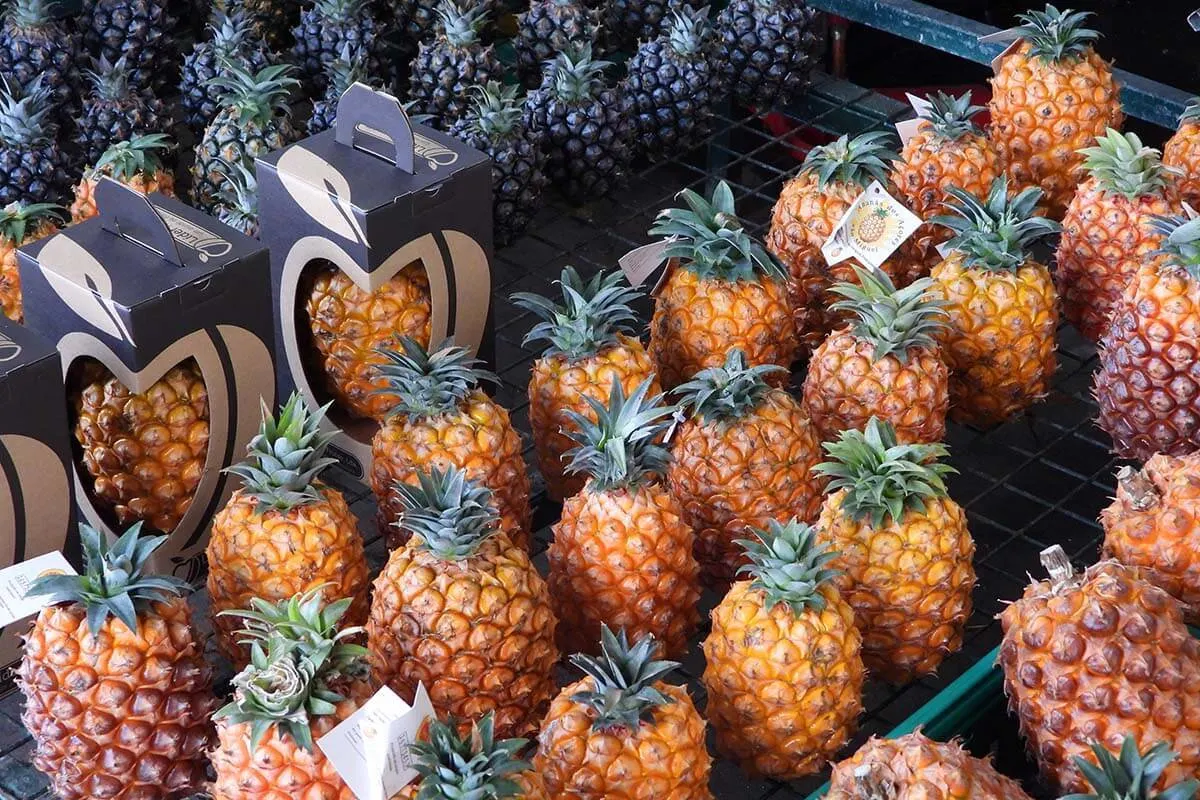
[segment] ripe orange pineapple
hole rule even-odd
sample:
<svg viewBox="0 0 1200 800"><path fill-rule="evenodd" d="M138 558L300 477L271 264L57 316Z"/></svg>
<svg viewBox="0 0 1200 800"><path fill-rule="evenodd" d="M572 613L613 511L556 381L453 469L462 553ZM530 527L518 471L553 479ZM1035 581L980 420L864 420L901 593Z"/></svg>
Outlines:
<svg viewBox="0 0 1200 800"><path fill-rule="evenodd" d="M255 597L250 609L223 613L244 617L242 639L251 642L251 662L233 678L233 699L215 714L218 741L210 755L216 779L208 788L213 800L280 800L285 797L330 800L354 800L355 796L315 742L353 713L372 696L365 648L345 642L363 629L339 626L350 605L350 597L325 605L319 588L275 604Z"/></svg>
<svg viewBox="0 0 1200 800"><path fill-rule="evenodd" d="M1184 623L1180 606L1170 595L1142 579L1137 572L1112 561L1102 561L1076 576L1061 547L1055 544L1041 555L1051 579L1032 583L1000 616L1004 634L999 660L1004 672L1010 711L1018 716L1023 734L1046 779L1063 792L1084 791L1087 787L1074 758L1088 758L1092 741L1099 735L1112 748L1128 733L1143 750L1162 741L1182 757L1167 767L1157 784L1160 788L1200 772L1200 716L1192 712L1200 699L1200 641L1192 637Z"/></svg>
<svg viewBox="0 0 1200 800"><path fill-rule="evenodd" d="M827 566L836 556L819 543L811 527L794 521L783 524L771 520L766 529L752 531L758 541L740 541L751 563L740 569L751 579L736 583L712 613L712 631L702 644L707 665L702 677L709 698L706 713L716 732L718 748L750 774L785 780L797 779L818 772L852 735L862 710L864 667L860 652L862 638L855 626L854 613L832 581L837 572Z"/></svg>
<svg viewBox="0 0 1200 800"><path fill-rule="evenodd" d="M1180 118L1178 129L1165 144L1163 151L1163 163L1167 166L1178 170L1180 174L1178 179L1179 189L1185 201L1194 207L1200 206L1200 98L1193 98L1186 107Z"/></svg>
<svg viewBox="0 0 1200 800"><path fill-rule="evenodd" d="M637 319L629 305L641 294L623 283L622 272L599 273L586 285L572 266L564 267L559 284L562 290L562 303L526 292L512 295L513 303L534 313L542 320L525 336L524 345L544 339L548 344L533 366L528 389L530 422L540 471L551 499L559 502L577 493L586 481L583 475L566 475L563 457L575 445L566 432L574 429L568 411L595 419L585 397L604 402L615 378L620 380L625 391L632 392L637 385L654 374L654 365L641 342L634 338L631 323ZM662 391L655 383L653 391Z"/></svg>
<svg viewBox="0 0 1200 800"><path fill-rule="evenodd" d="M722 181L708 200L688 189L680 193L689 208L662 210L650 234L674 238L665 251L668 272L657 294L651 323L649 351L656 364L660 382L668 391L704 369L721 365L730 349L742 349L750 365L771 364L789 368L798 352L783 268L746 232L736 215L732 190ZM777 383L787 383L782 374Z"/></svg>
<svg viewBox="0 0 1200 800"><path fill-rule="evenodd" d="M460 736L455 726L434 720L430 724L427 739L414 742L410 749L421 777L399 793L398 797L402 800L549 800L542 777L517 756L529 742L524 739L496 739L494 727L494 715L490 712L473 725L468 734Z"/></svg>
<svg viewBox="0 0 1200 800"><path fill-rule="evenodd" d="M824 444L831 459L815 469L832 480L817 526L820 539L839 554L830 565L840 571L834 582L852 608L863 637L863 660L871 673L899 685L935 672L945 656L961 648L965 626L971 614L976 575L973 566L974 546L963 509L948 496L943 477L954 469L937 461L949 454L941 444L899 444L892 426L873 417L864 432L846 430L838 441Z"/></svg>
<svg viewBox="0 0 1200 800"><path fill-rule="evenodd" d="M403 505L402 525L411 535L406 544L394 550L376 581L367 629L374 678L411 702L419 683L423 683L440 717L454 716L464 725L494 711L497 736L524 735L534 732L554 692L553 668L559 657L555 644L556 620L545 583L531 562L526 548L514 544L501 527L489 490L452 466L447 471L417 472L418 486L397 485L398 496Z"/></svg>
<svg viewBox="0 0 1200 800"><path fill-rule="evenodd" d="M829 309L835 298L828 293L832 284L855 280L853 267L859 264L853 257L830 266L820 250L838 223L863 191L875 180L887 186L888 164L898 157L887 148L889 135L887 131L873 131L851 139L847 135L825 146L814 148L806 158L799 174L784 186L774 207L767 242L767 249L783 262L788 271L788 290L802 354L815 349L829 331L839 324L840 317ZM922 275L926 270L916 240L910 237L884 264L883 268L897 285L904 286Z"/></svg>
<svg viewBox="0 0 1200 800"><path fill-rule="evenodd" d="M238 669L246 665L250 650L239 643L240 623L220 612L247 607L253 597L274 603L323 586L328 600L352 599L344 620L346 624L363 624L367 613L368 569L356 521L340 491L318 482L318 475L336 459L323 457L331 436L320 432L321 421L328 406L312 413L295 392L275 418L263 404L263 422L258 435L249 443L247 460L226 470L242 479L243 483L213 520L207 556L209 570L207 584L219 649Z"/></svg>
<svg viewBox="0 0 1200 800"><path fill-rule="evenodd" d="M88 800L101 797L165 800L201 790L205 777L205 752L211 737L209 718L217 704L211 689L211 673L185 597L189 587L177 578L147 575L146 562L167 537L139 537L141 524L135 524L109 546L99 532L83 524L80 529L86 571L81 576L55 575L39 577L29 589L29 595L46 595L48 605L39 613L26 639L16 680L26 700L22 721L35 742L30 761L50 779L51 788L62 800Z"/></svg>
<svg viewBox="0 0 1200 800"><path fill-rule="evenodd" d="M529 501L530 485L519 436L512 425L508 413L477 387L481 380L499 381L495 375L480 368L478 360L470 358L467 350L447 341L431 353L410 337L402 337L397 350L380 350L384 363L377 369L390 402L389 414L372 441L371 485L378 501L378 525L390 548L396 548L406 536L396 525L403 507L396 483L416 483L416 472L457 467L492 491L502 519L502 528L516 544L529 548L531 512Z"/></svg>
<svg viewBox="0 0 1200 800"><path fill-rule="evenodd" d="M66 210L60 206L48 203L29 204L13 202L0 210L0 314L15 322L23 323L22 295L17 257L17 249L56 232Z"/></svg>
<svg viewBox="0 0 1200 800"><path fill-rule="evenodd" d="M1041 188L1044 205L1051 217L1060 220L1077 184L1084 179L1082 148L1088 147L1109 128L1120 129L1124 117L1111 66L1096 53L1091 44L1099 38L1099 32L1083 27L1091 12L1077 12L1048 5L1044 12L1032 11L1017 16L1022 24L1010 30L1022 41L1018 48L1000 61L992 81L990 138L998 151L1015 189Z"/></svg>
<svg viewBox="0 0 1200 800"><path fill-rule="evenodd" d="M97 361L85 363L79 376L81 388L73 392L71 401L75 414L74 435L82 450L83 467L92 480L91 490L98 505L110 508L121 525L141 520L162 533L171 533L189 508L204 471L209 435L209 413L206 385L195 360L188 359L174 367L142 393L133 393Z"/></svg>
<svg viewBox="0 0 1200 800"><path fill-rule="evenodd" d="M383 422L391 407L389 398L380 392L386 383L379 373L379 368L387 360L378 352L379 348L394 346L395 337L411 337L425 349L431 345L431 303L428 277L421 262L410 263L373 292L364 291L331 262L322 262L314 271L307 286L304 309L327 389L339 407L355 417Z"/></svg>
<svg viewBox="0 0 1200 800"><path fill-rule="evenodd" d="M763 528L769 520L785 521L794 517L809 522L815 521L822 497L824 481L811 471L821 459L820 439L798 403L788 392L767 385L767 374L782 369L772 365L748 366L740 349L731 351L723 367L705 370L676 390L681 403L692 415L677 428L671 439L671 457L665 474L668 487L681 506L684 521L695 533L695 554L706 583L723 592L745 561L743 549L735 541L750 527Z"/></svg>
<svg viewBox="0 0 1200 800"><path fill-rule="evenodd" d="M86 170L81 181L74 189L75 198L70 208L72 222L76 223L95 216L97 211L94 193L100 177L109 177L143 194L159 193L174 198L174 176L164 166L156 150L169 150L171 146L169 137L164 134L135 135L129 140L116 142L105 150L95 165Z"/></svg>
<svg viewBox="0 0 1200 800"><path fill-rule="evenodd" d="M651 380L643 381L627 399L620 383L613 380L607 407L588 397L597 421L572 414L577 429L570 434L581 445L571 452L568 471L586 473L590 478L581 491L564 502L560 521L553 526L553 540L548 550L550 591L559 617L559 648L569 652L594 652L602 624L617 626L636 638L653 635L671 656L684 653L698 623L699 567L693 553L694 533L684 519L680 502L659 482L670 455L659 443L675 407L661 405L662 395L651 394Z"/></svg>
<svg viewBox="0 0 1200 800"><path fill-rule="evenodd" d="M854 267L857 283L834 284L829 293L844 297L830 308L852 314L854 322L831 333L812 355L803 388L803 405L822 441L832 440L843 430L864 430L870 417L878 417L892 423L901 442L939 442L945 435L945 419L949 402L948 372L934 334L944 325L945 312L926 293L932 281L923 278L899 290L884 272Z"/></svg>
<svg viewBox="0 0 1200 800"><path fill-rule="evenodd" d="M565 687L552 702L540 733L533 766L543 776L549 796L558 800L636 800L653 797L674 800L713 800L708 788L711 761L705 743L705 724L684 687L665 683L662 678L678 666L677 662L654 660L660 648L652 636L640 637L631 646L624 630L617 636L606 626L601 626L600 659L581 654L572 656L571 663L585 673L585 677Z"/></svg>
<svg viewBox="0 0 1200 800"><path fill-rule="evenodd" d="M950 417L958 421L987 424L1002 422L1044 396L1056 367L1055 336L1057 325L1056 293L1050 271L1031 257L1027 250L1034 242L1060 230L1057 223L1034 215L1042 191L1032 187L1009 199L1007 181L1002 177L994 183L985 202L954 188L949 189L956 201L946 205L954 215L936 217L934 221L950 228L956 235L949 241L950 253L932 272L931 298L942 301L948 324L937 333L950 374Z"/></svg>

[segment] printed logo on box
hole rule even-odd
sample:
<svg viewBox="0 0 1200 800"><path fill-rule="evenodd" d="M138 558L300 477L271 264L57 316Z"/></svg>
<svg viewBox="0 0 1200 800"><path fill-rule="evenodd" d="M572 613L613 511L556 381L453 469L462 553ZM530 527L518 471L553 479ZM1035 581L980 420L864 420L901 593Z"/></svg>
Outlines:
<svg viewBox="0 0 1200 800"><path fill-rule="evenodd" d="M205 263L209 258L226 256L232 249L232 244L214 233L190 221L156 206L155 211L163 220L176 242L196 251L200 260Z"/></svg>

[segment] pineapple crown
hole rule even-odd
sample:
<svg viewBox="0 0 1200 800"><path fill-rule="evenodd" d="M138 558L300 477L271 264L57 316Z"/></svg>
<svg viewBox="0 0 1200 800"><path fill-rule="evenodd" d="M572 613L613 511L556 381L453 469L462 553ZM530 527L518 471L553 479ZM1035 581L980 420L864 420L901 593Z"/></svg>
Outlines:
<svg viewBox="0 0 1200 800"><path fill-rule="evenodd" d="M212 31L210 40L213 53L220 57L229 58L245 51L247 47L257 44L255 31L251 19L241 7L225 11L215 9L208 27Z"/></svg>
<svg viewBox="0 0 1200 800"><path fill-rule="evenodd" d="M675 390L681 408L688 408L706 421L720 423L744 418L756 408L771 389L764 376L787 370L774 364L748 366L746 356L742 350L735 348L728 353L722 366L701 370L689 381L678 386Z"/></svg>
<svg viewBox="0 0 1200 800"><path fill-rule="evenodd" d="M812 149L806 157L801 168L802 172L811 172L817 175L820 188L832 182L849 183L865 188L874 180L886 183L888 179L889 164L898 159L899 155L889 148L891 134L883 129L862 134L852 139L847 135L843 135L833 142Z"/></svg>
<svg viewBox="0 0 1200 800"><path fill-rule="evenodd" d="M50 89L42 85L40 75L24 87L14 84L8 76L2 78L3 87L0 91L0 143L13 147L26 147L38 145L50 141L56 130L49 114L53 107L49 101Z"/></svg>
<svg viewBox="0 0 1200 800"><path fill-rule="evenodd" d="M1109 127L1103 136L1097 137L1095 146L1081 149L1077 152L1085 157L1084 166L1104 190L1121 195L1131 200L1143 195L1159 193L1167 184L1168 170L1161 162L1160 151L1143 145L1138 136L1131 132L1124 134Z"/></svg>
<svg viewBox="0 0 1200 800"><path fill-rule="evenodd" d="M1149 226L1154 233L1164 237L1161 246L1154 254L1165 256L1165 266L1183 269L1193 280L1200 280L1200 217L1189 207L1184 205L1185 213L1181 215L1153 215L1149 222Z"/></svg>
<svg viewBox="0 0 1200 800"><path fill-rule="evenodd" d="M982 106L972 105L970 91L957 97L939 91L935 94L927 96L928 107L919 114L921 118L930 122L932 130L938 135L947 140L956 140L968 134L981 134L981 129L971 120L975 115L984 110Z"/></svg>
<svg viewBox="0 0 1200 800"><path fill-rule="evenodd" d="M149 176L163 171L163 162L156 151L170 149L170 139L166 134L156 133L155 134L135 135L130 139L114 143L105 150L89 173L92 177L101 174L108 175L120 181L126 181L139 174Z"/></svg>
<svg viewBox="0 0 1200 800"><path fill-rule="evenodd" d="M112 63L102 56L94 62L96 69L85 70L85 75L91 84L91 93L93 97L102 102L109 103L116 103L122 101L131 96L133 92L130 82L130 68L124 55Z"/></svg>
<svg viewBox="0 0 1200 800"><path fill-rule="evenodd" d="M489 81L486 86L471 86L474 96L466 115L467 129L492 143L503 141L523 126L523 98L520 93L520 85L503 86L498 81Z"/></svg>
<svg viewBox="0 0 1200 800"><path fill-rule="evenodd" d="M320 432L321 422L331 403L314 412L310 411L297 392L293 392L276 417L262 401L262 422L258 433L247 446L248 458L241 463L223 470L242 478L244 492L257 500L256 513L263 514L270 510L285 512L293 508L320 500L320 495L315 484L320 473L337 459L324 457L325 450L332 438L332 434Z"/></svg>
<svg viewBox="0 0 1200 800"><path fill-rule="evenodd" d="M519 738L496 740L494 732L494 712L489 712L472 726L469 736L459 736L455 725L431 720L427 740L416 741L409 748L415 760L414 766L422 778L415 800L502 800L521 797L521 788L510 776L530 769L531 765L517 756L529 741Z"/></svg>
<svg viewBox="0 0 1200 800"><path fill-rule="evenodd" d="M439 20L439 30L451 46L457 48L467 47L479 41L481 29L486 25L488 13L486 4L480 3L468 5L457 0L443 0L436 9Z"/></svg>
<svg viewBox="0 0 1200 800"><path fill-rule="evenodd" d="M148 562L152 554L167 541L168 535L141 537L141 521L131 526L110 546L99 531L84 523L79 528L85 569L81 575L43 575L34 580L27 591L27 596L45 596L45 604L69 603L81 605L85 610L88 630L94 637L110 617L117 619L132 631L138 630L138 616L152 604L185 595L190 589L185 582L174 577L147 574Z"/></svg>
<svg viewBox="0 0 1200 800"><path fill-rule="evenodd" d="M604 731L617 729L636 730L643 721L650 721L655 708L674 701L655 685L680 664L673 661L654 659L659 645L652 635L646 634L631 646L624 628L617 635L603 622L601 628L601 655L597 657L581 654L571 655L570 662L594 680L594 688L574 693L571 699L590 708L596 715L592 722L592 729Z"/></svg>
<svg viewBox="0 0 1200 800"><path fill-rule="evenodd" d="M362 47L352 47L350 42L346 42L342 47L337 58L325 65L325 72L330 82L325 96L330 100L338 99L352 85L357 82L370 83L367 55Z"/></svg>
<svg viewBox="0 0 1200 800"><path fill-rule="evenodd" d="M430 417L452 412L474 391L482 380L499 383L498 376L480 367L481 361L472 357L466 348L454 346L449 338L431 353L413 338L405 336L398 339L399 349L381 348L375 351L386 360L377 369L386 386L374 393L396 398L396 402L391 411L392 416L402 414L418 417Z"/></svg>
<svg viewBox="0 0 1200 800"><path fill-rule="evenodd" d="M1099 32L1082 26L1093 12L1077 12L1070 9L1058 10L1055 6L1047 4L1045 11L1030 11L1017 15L1020 25L1010 29L1012 33L1029 43L1031 55L1046 61L1057 62L1084 56L1100 36Z"/></svg>
<svg viewBox="0 0 1200 800"><path fill-rule="evenodd" d="M1047 218L1034 215L1043 192L1037 187L1026 188L1014 197L1009 197L1007 177L1002 176L992 183L986 200L982 201L959 187L950 187L946 190L954 198L943 203L954 214L933 216L930 221L949 228L954 234L948 243L949 247L963 254L966 265L997 271L1011 271L1019 269L1027 260L1029 246L1037 240L1061 231L1061 224Z"/></svg>
<svg viewBox="0 0 1200 800"><path fill-rule="evenodd" d="M550 342L544 351L545 355L561 354L572 360L593 356L605 347L618 343L618 334L633 332L632 324L637 318L629 305L642 294L628 285L621 271L599 272L586 285L573 266L565 266L558 283L561 288L562 300L561 305L546 297L530 293L516 293L510 298L514 304L535 314L542 320L530 330L523 341L523 345L542 340Z"/></svg>
<svg viewBox="0 0 1200 800"><path fill-rule="evenodd" d="M367 6L369 0L315 0L314 9L323 26L335 25L356 20L368 13Z"/></svg>
<svg viewBox="0 0 1200 800"><path fill-rule="evenodd" d="M4 14L5 19L12 27L22 30L30 30L45 27L53 21L55 13L59 4L58 0L13 0Z"/></svg>
<svg viewBox="0 0 1200 800"><path fill-rule="evenodd" d="M782 603L788 605L796 615L810 608L819 612L825 608L826 600L819 590L822 584L841 573L839 570L825 566L839 555L819 543L815 531L811 526L794 519L784 523L768 519L767 529L750 529L756 539L736 540L737 544L743 548L749 562L739 568L738 573L750 575L752 588L766 593L768 610Z"/></svg>
<svg viewBox="0 0 1200 800"><path fill-rule="evenodd" d="M832 304L830 310L851 312L857 319L851 329L854 335L871 343L874 348L873 357L876 362L891 354L902 363L907 363L910 352L923 348L933 349L936 345L934 333L945 325L945 302L928 297L927 290L933 281L927 278L918 280L903 289L897 289L888 275L880 269L868 269L853 265L858 282L844 282L833 285L830 290L844 299Z"/></svg>
<svg viewBox="0 0 1200 800"><path fill-rule="evenodd" d="M613 64L608 61L592 59L592 47L589 43L559 53L556 58L546 63L545 68L551 81L554 95L561 101L567 104L578 104L590 101L604 85L603 71Z"/></svg>
<svg viewBox="0 0 1200 800"><path fill-rule="evenodd" d="M249 723L251 735L250 750L255 750L272 726L278 726L279 736L288 735L302 748L313 753L314 745L310 726L313 718L332 715L345 696L336 689L349 681L366 679L369 674L366 648L343 641L362 633L362 627L337 628L339 622L354 601L348 597L326 605L323 600L324 585L277 603L253 597L250 609L223 611L219 615L241 616L245 621L240 641L250 647L250 662L233 680L233 700L213 714L215 719L226 718L232 724Z"/></svg>
<svg viewBox="0 0 1200 800"><path fill-rule="evenodd" d="M1200 123L1200 97L1194 97L1189 100L1180 116L1179 120L1180 124L1191 122L1194 123Z"/></svg>
<svg viewBox="0 0 1200 800"><path fill-rule="evenodd" d="M492 499L491 491L456 467L451 466L444 470L433 468L430 472L416 471L417 485L398 482L393 486L404 510L396 526L415 535L411 545L425 550L443 562L457 562L471 557L487 539L499 531L500 518Z"/></svg>
<svg viewBox="0 0 1200 800"><path fill-rule="evenodd" d="M249 236L257 225L259 213L257 179L253 168L240 161L231 164L220 159L213 167L223 178L222 184L216 195L220 205L219 212L222 221Z"/></svg>
<svg viewBox="0 0 1200 800"><path fill-rule="evenodd" d="M600 491L636 486L662 473L669 459L669 452L659 442L670 424L677 407L663 404L663 395L649 395L653 378L646 378L627 399L619 379L614 378L607 406L590 397L584 397L597 417L595 421L574 411L566 412L576 429L563 431L579 445L568 452L567 472L590 474L592 489Z"/></svg>
<svg viewBox="0 0 1200 800"><path fill-rule="evenodd" d="M221 62L222 72L206 81L206 86L217 88L221 105L237 111L239 125L254 123L261 127L272 121L276 113L287 114L289 94L300 82L292 76L296 68L289 64L270 65L253 74L247 65L235 59L223 58Z"/></svg>
<svg viewBox="0 0 1200 800"><path fill-rule="evenodd" d="M947 496L944 476L957 472L953 467L937 462L949 454L944 444L899 444L892 424L873 416L866 425L865 432L852 429L843 431L836 442L825 442L823 447L831 460L817 465L813 471L830 478L827 493L846 489L841 507L857 521L869 519L873 527L881 527L889 516L898 525L907 510L924 512L926 499Z"/></svg>
<svg viewBox="0 0 1200 800"><path fill-rule="evenodd" d="M41 220L51 220L57 223L66 220L66 209L59 205L48 203L40 203L32 204L20 202L13 202L4 207L0 212L0 237L17 246L24 242L27 233L31 224L36 226Z"/></svg>
<svg viewBox="0 0 1200 800"><path fill-rule="evenodd" d="M685 267L700 277L730 281L757 281L764 277L782 281L786 276L786 270L761 244L747 233L736 214L732 189L722 180L716 185L711 198L707 199L689 188L676 195L685 201L687 208L665 209L658 214L654 226L648 231L651 235L668 237L664 257L682 259Z"/></svg>
<svg viewBox="0 0 1200 800"><path fill-rule="evenodd" d="M1119 753L1116 757L1100 742L1094 742L1091 749L1096 758L1097 765L1079 756L1073 760L1094 792L1065 795L1061 800L1193 800L1200 791L1200 781L1193 779L1183 780L1160 792L1153 792L1153 788L1168 765L1178 758L1166 742L1157 742L1143 754L1139 753L1136 739L1131 735L1125 735Z"/></svg>
<svg viewBox="0 0 1200 800"><path fill-rule="evenodd" d="M704 52L709 42L712 31L708 7L696 8L689 5L684 5L672 12L666 24L663 36L673 51L683 57L696 56Z"/></svg>

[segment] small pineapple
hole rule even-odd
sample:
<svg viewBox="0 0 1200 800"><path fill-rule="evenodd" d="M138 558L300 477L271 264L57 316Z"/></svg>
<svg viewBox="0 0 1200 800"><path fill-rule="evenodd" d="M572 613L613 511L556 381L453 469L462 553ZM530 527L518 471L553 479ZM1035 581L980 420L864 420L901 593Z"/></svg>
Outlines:
<svg viewBox="0 0 1200 800"><path fill-rule="evenodd" d="M14 202L33 203L49 202L63 204L69 201L73 182L70 161L61 144L58 128L51 121L53 106L48 89L41 86L40 77L23 88L5 78L0 87L0 206L6 206Z"/></svg>
<svg viewBox="0 0 1200 800"><path fill-rule="evenodd" d="M214 78L227 75L225 62L234 62L254 75L272 63L272 56L248 17L241 9L234 9L226 13L216 10L208 27L212 34L208 39L197 42L184 58L179 93L184 122L195 135L199 135L220 109L221 87L212 82Z"/></svg>
<svg viewBox="0 0 1200 800"><path fill-rule="evenodd" d="M1185 201L1194 207L1200 206L1200 97L1191 99L1180 116L1178 129L1164 145L1162 160L1164 165L1178 171L1178 187Z"/></svg>
<svg viewBox="0 0 1200 800"><path fill-rule="evenodd" d="M254 170L241 163L237 163L223 170L224 183L216 197L216 216L218 220L248 236L257 238L259 230L258 186Z"/></svg>
<svg viewBox="0 0 1200 800"><path fill-rule="evenodd" d="M310 136L333 128L336 121L337 107L342 94L355 83L375 84L373 77L368 71L368 61L361 48L353 48L348 42L343 48L338 58L325 65L327 84L324 95L314 100L312 114L308 122L307 131Z"/></svg>
<svg viewBox="0 0 1200 800"><path fill-rule="evenodd" d="M807 88L811 74L823 55L825 38L825 18L802 0L732 0L720 11L716 23L719 46L719 58L725 82L737 102L763 113L792 102Z"/></svg>
<svg viewBox="0 0 1200 800"><path fill-rule="evenodd" d="M48 203L30 204L12 202L0 210L0 314L17 323L23 322L23 310L20 277L17 256L17 249L56 232L59 228L59 223L65 220L66 208Z"/></svg>
<svg viewBox="0 0 1200 800"><path fill-rule="evenodd" d="M487 6L468 3L464 0L443 0L438 8L439 22L436 36L430 41L421 43L416 57L412 62L409 94L418 110L432 116L438 128L446 131L467 112L471 90L502 78L502 67L491 45L482 43L480 36L487 19Z"/></svg>
<svg viewBox="0 0 1200 800"><path fill-rule="evenodd" d="M375 17L368 0L315 0L313 5L302 10L299 23L293 33L295 42L292 53L293 61L299 68L298 75L310 97L319 97L325 91L328 81L324 66L337 59L346 44L362 52L367 60L368 74L383 76L383 40L381 36L382 25Z"/></svg>
<svg viewBox="0 0 1200 800"><path fill-rule="evenodd" d="M58 10L59 0L12 0L6 7L0 27L0 73L19 84L26 85L39 78L50 93L59 122L67 122L70 116L69 111L77 105L76 93L81 82L77 63L81 42L59 17Z"/></svg>
<svg viewBox="0 0 1200 800"><path fill-rule="evenodd" d="M164 131L170 128L169 115L162 101L131 85L129 71L123 59L113 63L101 60L96 69L84 72L92 87L84 99L81 114L75 121L75 143L86 164L94 166L109 147L137 136Z"/></svg>
<svg viewBox="0 0 1200 800"><path fill-rule="evenodd" d="M472 725L469 733L460 736L455 726L434 720L430 723L427 739L414 742L409 748L421 779L402 790L398 796L402 800L550 800L541 777L528 762L519 759L518 755L529 742L524 739L498 739L495 735L495 712L489 712Z"/></svg>
<svg viewBox="0 0 1200 800"><path fill-rule="evenodd" d="M563 53L595 45L599 35L599 15L583 0L532 0L527 9L517 17L518 29L515 44L518 74L527 87L534 88L542 82L545 64Z"/></svg>
<svg viewBox="0 0 1200 800"><path fill-rule="evenodd" d="M167 85L178 78L177 71L183 56L176 35L180 22L172 13L172 0L85 0L82 18L84 48L95 57L114 64L123 58L129 70L129 84L157 97ZM184 20L186 25L195 20Z"/></svg>
<svg viewBox="0 0 1200 800"><path fill-rule="evenodd" d="M164 165L156 151L169 151L172 146L170 139L165 134L155 133L134 136L130 139L120 141L108 147L94 165L85 172L83 178L74 190L74 201L70 207L71 221L76 223L97 215L95 192L97 184L101 177L111 178L143 194L159 193L174 198L174 176Z"/></svg>

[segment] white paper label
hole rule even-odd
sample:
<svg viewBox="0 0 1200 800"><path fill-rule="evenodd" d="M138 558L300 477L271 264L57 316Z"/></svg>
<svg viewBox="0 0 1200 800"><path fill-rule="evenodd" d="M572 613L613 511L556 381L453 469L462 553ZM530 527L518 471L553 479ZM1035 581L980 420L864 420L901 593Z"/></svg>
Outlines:
<svg viewBox="0 0 1200 800"><path fill-rule="evenodd" d="M914 110L920 116L924 116L929 114L932 110L932 103L928 100L906 92L905 94L907 99Z"/></svg>
<svg viewBox="0 0 1200 800"><path fill-rule="evenodd" d="M905 120L895 123L896 130L902 146L906 145L910 139L918 133L920 126L923 121L920 117Z"/></svg>
<svg viewBox="0 0 1200 800"><path fill-rule="evenodd" d="M642 285L656 269L666 261L665 251L670 241L666 239L636 248L618 259L618 263L632 287L637 287Z"/></svg>
<svg viewBox="0 0 1200 800"><path fill-rule="evenodd" d="M1022 41L1019 37L1011 41L1006 48L995 56L990 63L993 73L998 72L1002 61L1011 54L1021 47ZM1001 39L997 41L1008 41L1008 39Z"/></svg>
<svg viewBox="0 0 1200 800"><path fill-rule="evenodd" d="M832 265L855 256L860 262L878 268L921 224L921 220L901 203L887 193L878 181L873 181L847 210L822 248L822 252L828 264Z"/></svg>
<svg viewBox="0 0 1200 800"><path fill-rule="evenodd" d="M391 689L385 686L353 714L316 742L318 746L350 789L359 800L387 800L418 776L410 751L411 744L417 739L421 726L435 714L424 686L419 685L412 705L407 704Z"/></svg>
<svg viewBox="0 0 1200 800"><path fill-rule="evenodd" d="M948 258L953 251L950 242L944 242L939 244L935 245L935 250L942 259Z"/></svg>
<svg viewBox="0 0 1200 800"><path fill-rule="evenodd" d="M59 551L44 554L0 570L0 627L6 626L14 622L37 613L46 605L46 595L27 596L28 589L36 578L46 575L60 574L77 575L76 571Z"/></svg>

